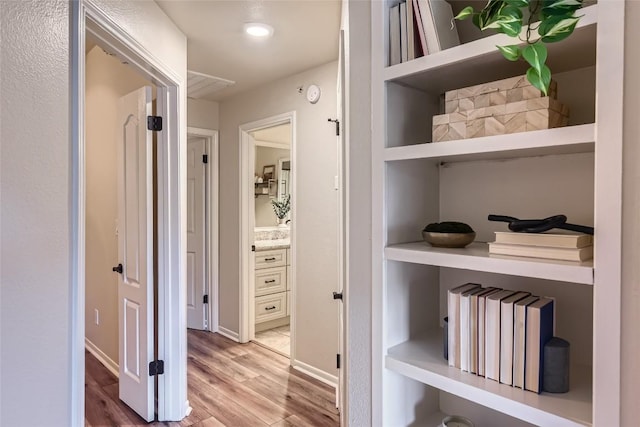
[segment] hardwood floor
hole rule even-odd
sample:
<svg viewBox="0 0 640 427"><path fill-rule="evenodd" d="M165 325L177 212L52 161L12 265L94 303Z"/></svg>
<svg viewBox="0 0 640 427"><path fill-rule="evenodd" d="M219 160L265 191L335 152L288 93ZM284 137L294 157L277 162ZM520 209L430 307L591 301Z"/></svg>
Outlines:
<svg viewBox="0 0 640 427"><path fill-rule="evenodd" d="M339 416L334 404L335 394L334 389L291 368L288 359L253 343L239 344L217 334L188 330L188 397L193 410L189 416L180 422L148 424L118 399L118 380L90 354L86 353L85 394L85 423L86 427L109 426L141 426L154 425L207 427L300 426L339 426Z"/></svg>

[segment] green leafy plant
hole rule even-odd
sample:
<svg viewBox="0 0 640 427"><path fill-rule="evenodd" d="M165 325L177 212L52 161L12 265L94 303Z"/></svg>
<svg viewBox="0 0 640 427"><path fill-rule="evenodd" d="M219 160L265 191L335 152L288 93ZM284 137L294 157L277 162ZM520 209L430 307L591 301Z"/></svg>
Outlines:
<svg viewBox="0 0 640 427"><path fill-rule="evenodd" d="M290 210L290 195L288 194L284 196L282 201L277 200L275 199L271 201L274 212L278 219L284 219L287 215Z"/></svg>
<svg viewBox="0 0 640 427"><path fill-rule="evenodd" d="M517 61L522 57L530 66L526 74L528 81L547 96L551 78L551 71L546 64L547 54L546 44L564 40L572 34L580 18L574 14L582 7L582 0L490 0L483 9L476 12L472 6L465 7L454 19L461 20L471 18L474 25L481 30L493 29L508 36L520 39L525 45L517 44L497 47L506 59L510 61ZM522 28L526 25L524 37L521 36ZM525 20L523 11L528 11L528 16Z"/></svg>

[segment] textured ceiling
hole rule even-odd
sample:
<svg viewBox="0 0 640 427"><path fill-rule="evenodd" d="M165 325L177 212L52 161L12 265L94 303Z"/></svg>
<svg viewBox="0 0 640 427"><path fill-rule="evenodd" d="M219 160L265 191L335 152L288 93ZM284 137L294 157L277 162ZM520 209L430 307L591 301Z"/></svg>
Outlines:
<svg viewBox="0 0 640 427"><path fill-rule="evenodd" d="M193 71L237 82L231 86L202 98L217 101L232 95L258 86L338 59L338 50L341 4L340 0L237 0L229 1L207 0L196 1L188 0L158 0L158 4L188 38L188 69ZM273 37L263 40L254 39L243 32L243 25L249 22L261 22L271 25L274 29Z"/></svg>

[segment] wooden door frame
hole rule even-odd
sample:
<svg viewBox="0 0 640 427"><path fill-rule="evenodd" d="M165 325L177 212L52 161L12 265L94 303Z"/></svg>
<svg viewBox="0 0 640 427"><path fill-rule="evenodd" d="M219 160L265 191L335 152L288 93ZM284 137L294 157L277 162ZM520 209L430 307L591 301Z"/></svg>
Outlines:
<svg viewBox="0 0 640 427"><path fill-rule="evenodd" d="M186 261L186 229L183 223L186 215L185 195L186 177L186 122L184 114L186 110L186 82L168 66L158 59L91 0L79 0L70 3L71 13L71 63L70 67L72 155L71 164L72 284L72 309L70 314L71 334L71 409L72 425L79 426L84 425L85 388L84 383L85 287L85 206L86 202L85 151L85 37L88 32L129 64L157 87L157 114L163 116L165 130L159 133L158 168L158 221L156 225L158 234L158 317L157 334L158 358L165 361L165 374L158 376L158 420L180 420L188 413L186 370Z"/></svg>
<svg viewBox="0 0 640 427"><path fill-rule="evenodd" d="M187 137L201 137L205 139L205 153L209 155L208 166L205 170L205 178L208 190L205 197L205 208L207 213L205 231L205 245L207 253L205 263L207 282L205 290L209 296L208 312L209 322L206 330L213 332L218 332L219 326L219 220L218 216L219 204L219 144L218 131L193 127L187 127Z"/></svg>
<svg viewBox="0 0 640 427"><path fill-rule="evenodd" d="M290 155L292 176L290 194L292 194L291 211L291 225L290 229L291 283L290 297L295 301L295 284L296 274L295 253L296 241L295 237L296 201L295 195L296 187L296 112L292 111L240 125L239 134L241 154L239 183L241 191L240 228L240 276L239 311L240 312L238 342L247 342L255 337L255 324L250 321L255 318L255 306L251 302L255 297L255 290L254 275L250 272L254 271L254 260L251 249L253 242L253 230L255 225L254 210L255 196L253 177L255 154L255 146L251 142L249 133L258 130L283 124L289 123L291 127L291 150ZM290 359L292 363L295 359L295 348L293 344L295 340L295 304L291 304Z"/></svg>

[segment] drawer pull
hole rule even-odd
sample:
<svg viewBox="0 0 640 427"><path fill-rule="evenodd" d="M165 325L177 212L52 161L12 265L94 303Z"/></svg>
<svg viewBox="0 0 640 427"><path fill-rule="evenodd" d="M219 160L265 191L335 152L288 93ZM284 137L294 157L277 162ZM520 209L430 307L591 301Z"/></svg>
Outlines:
<svg viewBox="0 0 640 427"><path fill-rule="evenodd" d="M268 307L265 307L265 310L268 311L276 309L276 306L272 306Z"/></svg>
<svg viewBox="0 0 640 427"><path fill-rule="evenodd" d="M271 257L269 258L265 258L264 261L267 262L271 261L275 261L276 259L275 257Z"/></svg>
<svg viewBox="0 0 640 427"><path fill-rule="evenodd" d="M264 283L266 284L271 283L275 283L275 279L270 279L272 280L265 280Z"/></svg>

